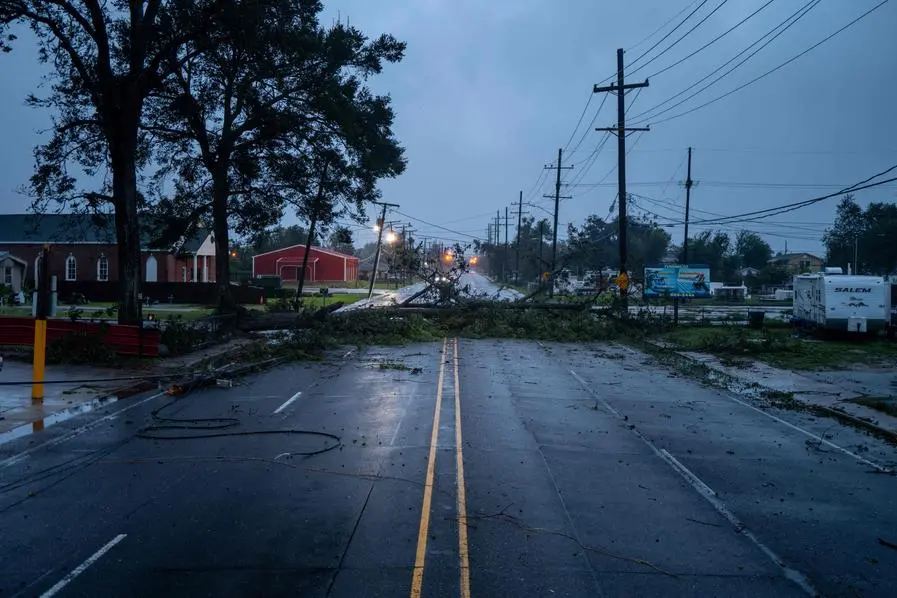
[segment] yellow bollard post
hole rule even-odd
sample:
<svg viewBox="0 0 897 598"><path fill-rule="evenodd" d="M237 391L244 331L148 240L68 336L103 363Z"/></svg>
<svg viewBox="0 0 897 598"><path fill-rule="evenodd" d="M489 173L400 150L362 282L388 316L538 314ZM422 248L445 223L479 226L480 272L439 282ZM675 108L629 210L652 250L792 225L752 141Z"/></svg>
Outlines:
<svg viewBox="0 0 897 598"><path fill-rule="evenodd" d="M44 396L44 384L46 349L46 338L47 320L39 317L35 321L35 331L34 348L33 371L32 403L42 403Z"/></svg>
<svg viewBox="0 0 897 598"><path fill-rule="evenodd" d="M33 371L32 404L42 404L44 397L44 384L46 351L47 319L50 309L49 247L45 245L41 253L35 278L37 282L37 302L35 316L35 329L33 360Z"/></svg>

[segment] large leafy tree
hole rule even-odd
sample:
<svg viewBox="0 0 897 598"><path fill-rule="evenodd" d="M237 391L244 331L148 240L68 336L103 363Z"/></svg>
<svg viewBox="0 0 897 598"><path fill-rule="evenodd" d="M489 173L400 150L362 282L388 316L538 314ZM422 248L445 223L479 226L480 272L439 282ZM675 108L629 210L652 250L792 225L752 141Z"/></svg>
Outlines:
<svg viewBox="0 0 897 598"><path fill-rule="evenodd" d="M749 231L741 231L736 235L734 251L734 256L740 268L754 268L759 270L765 267L772 257L773 252L769 244L765 241L756 233Z"/></svg>
<svg viewBox="0 0 897 598"><path fill-rule="evenodd" d="M334 250L349 255L354 255L355 251L353 241L353 235L351 229L345 226L340 226L335 228L330 234L328 241L328 246Z"/></svg>
<svg viewBox="0 0 897 598"><path fill-rule="evenodd" d="M209 18L217 11L215 0L133 0L129 2L93 0L0 0L0 48L8 50L15 37L9 32L16 23L28 24L39 40L40 61L51 63L53 84L45 98L30 97L28 101L33 106L54 111L51 139L35 150L36 171L31 180L36 209L45 210L55 203L62 209L96 212L113 210L118 249L118 271L121 289L119 322L132 324L138 322L141 236L138 218L138 174L148 157L147 146L140 132L146 100L159 85L167 62L180 55L187 42L201 34ZM101 188L83 189L70 169L75 164L88 175L102 175Z"/></svg>
<svg viewBox="0 0 897 598"><path fill-rule="evenodd" d="M592 214L581 227L570 226L568 232L568 243L564 263L577 271L596 270L607 268L617 268L619 264L619 227L618 220L606 221ZM632 216L627 219L628 229L628 243L627 268L634 273L641 273L646 265L660 262L667 250L671 239L670 235L652 220L644 217Z"/></svg>
<svg viewBox="0 0 897 598"><path fill-rule="evenodd" d="M824 233L823 239L827 252L827 262L832 265L844 267L848 264L853 264L854 271L871 274L890 274L897 271L897 246L893 241L897 236L897 205L882 203L872 203L864 211L855 201L850 194L844 196L838 206L834 225Z"/></svg>
<svg viewBox="0 0 897 598"><path fill-rule="evenodd" d="M279 225L255 234L252 238L251 247L254 254L258 254L306 243L307 237L307 230L299 225L295 225L285 226Z"/></svg>
<svg viewBox="0 0 897 598"><path fill-rule="evenodd" d="M404 168L403 151L392 134L393 113L388 97L374 95L363 85L366 78L381 71L384 62L400 61L405 46L387 34L370 41L360 30L339 23L325 28L317 20L323 4L316 0L247 0L228 2L211 25L213 33L170 60L171 76L163 92L152 103L153 124L148 129L161 143L160 156L169 166L158 173L159 182L174 174L177 178L175 190L161 201L172 202L182 216L168 228L169 238L182 235L204 217L210 218L217 246L216 272L222 308L232 308L226 251L231 226L241 233L256 231L278 220L285 209L291 209L309 223L309 241L345 213L361 218L365 201L378 198L377 179L398 175Z"/></svg>
<svg viewBox="0 0 897 598"><path fill-rule="evenodd" d="M852 195L848 194L842 198L837 208L834 226L824 232L823 239L827 252L827 263L834 265L845 266L849 263L854 263L854 249L859 239L865 236L867 227L862 208L857 204ZM854 269L858 266L854 264Z"/></svg>
<svg viewBox="0 0 897 598"><path fill-rule="evenodd" d="M689 238L688 255L688 264L701 264L709 266L712 280L726 282L733 278L736 263L733 257L731 239L728 234L720 231L705 230L695 237ZM679 255L679 260L684 263L684 251Z"/></svg>

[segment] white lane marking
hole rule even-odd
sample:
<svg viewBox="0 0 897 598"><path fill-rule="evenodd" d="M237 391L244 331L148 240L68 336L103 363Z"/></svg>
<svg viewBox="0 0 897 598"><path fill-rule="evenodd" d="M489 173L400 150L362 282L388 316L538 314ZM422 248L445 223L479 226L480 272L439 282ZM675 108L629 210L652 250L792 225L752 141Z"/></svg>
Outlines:
<svg viewBox="0 0 897 598"><path fill-rule="evenodd" d="M786 426L851 457L862 463L872 467L878 471L884 473L890 473L889 469L873 462L851 451L802 428L754 406L733 396L725 395L728 398L740 404L766 416Z"/></svg>
<svg viewBox="0 0 897 598"><path fill-rule="evenodd" d="M68 574L51 588L41 595L41 598L50 598L56 594L99 559L107 552L126 537L126 534L119 534Z"/></svg>
<svg viewBox="0 0 897 598"><path fill-rule="evenodd" d="M601 401L609 411L622 420L621 414L612 406L603 399L599 397L598 392L591 389L586 381L582 378L574 371L570 369L570 372L580 383L594 398Z"/></svg>
<svg viewBox="0 0 897 598"><path fill-rule="evenodd" d="M78 428L65 435L38 445L21 452L0 462L0 467L7 467L20 461L29 455L43 448L55 446L72 439L94 428L107 421L113 420L121 414L144 404L165 394L165 392L160 392L119 410Z"/></svg>
<svg viewBox="0 0 897 598"><path fill-rule="evenodd" d="M301 397L302 393L303 392L299 391L277 408L273 413L275 415L281 412L285 409L291 404Z"/></svg>
<svg viewBox="0 0 897 598"><path fill-rule="evenodd" d="M734 515L717 496L716 492L694 475L665 450L659 448L632 425L628 425L629 430L684 479L720 513L736 530L747 538L771 560L780 567L785 577L796 584L810 596L816 596L820 595L812 585L808 578L801 572L788 566L772 549L767 546ZM592 390L584 380L572 370L568 371L582 384L585 389L621 420L625 419L607 401L596 392Z"/></svg>
<svg viewBox="0 0 897 598"><path fill-rule="evenodd" d="M390 441L390 446L394 446L400 432L404 418L406 414L406 411L403 411L402 416L400 417L397 425Z"/></svg>
<svg viewBox="0 0 897 598"><path fill-rule="evenodd" d="M695 474L680 462L671 454L665 449L660 449L661 456L683 475L689 479L693 485L699 488L705 494L713 496L717 496L717 493L705 483Z"/></svg>

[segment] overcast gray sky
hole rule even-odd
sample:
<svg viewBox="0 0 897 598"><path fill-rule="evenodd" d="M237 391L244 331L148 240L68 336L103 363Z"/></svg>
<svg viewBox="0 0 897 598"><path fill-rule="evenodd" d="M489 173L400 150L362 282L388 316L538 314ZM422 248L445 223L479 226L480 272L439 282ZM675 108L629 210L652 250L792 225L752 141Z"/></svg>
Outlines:
<svg viewBox="0 0 897 598"><path fill-rule="evenodd" d="M541 179L543 165L555 162L558 147L569 146L564 162L577 167L565 173L563 194L575 196L561 203L561 223L580 223L590 212L606 216L616 194L616 142L612 138L595 157L593 152L604 134L586 131L604 97L596 93L571 143L567 144L593 87L615 73L617 47L625 47L628 64L683 20L688 11L654 35L650 35L686 7L701 4L690 0L647 0L597 3L591 0L344 0L327 2L327 19L339 14L371 35L387 32L409 43L405 60L371 81L376 91L391 93L398 115L395 132L407 148L407 173L382 185L385 200L401 204L401 212L459 232L452 233L415 221L419 234L462 240L468 235L483 237L489 215L515 201L520 190L547 209L552 203L540 196L553 190L553 175ZM668 122L658 122L706 102L765 72L826 37L881 0L825 0L738 69L684 104L657 117L644 117L652 131L631 136L627 167L630 192L640 195L635 205L672 220L681 219L686 147L694 146L692 219L709 218L705 212L736 214L808 198L836 190L897 164L897 77L897 2L892 1L816 49L764 79L712 105ZM25 38L12 54L0 57L4 85L0 97L0 121L6 142L0 148L0 182L4 211L24 211L28 201L14 192L32 173L31 149L49 116L24 106L23 97L38 86L40 74L33 45ZM755 16L699 54L650 80L650 87L626 97L633 102L628 117L635 117L693 84L773 28L806 3L801 0L775 0ZM768 0L709 0L679 29L629 70L648 62L722 3L717 11L679 43L633 75L631 81L640 81L691 53L765 4ZM760 223L725 226L760 230L775 249L821 251L818 235L832 219L837 198ZM859 202L896 200L894 184L858 193ZM593 126L615 125L615 97L609 96ZM670 228L679 243L682 229ZM408 221L407 216L393 215L390 219ZM357 241L369 240L363 231Z"/></svg>

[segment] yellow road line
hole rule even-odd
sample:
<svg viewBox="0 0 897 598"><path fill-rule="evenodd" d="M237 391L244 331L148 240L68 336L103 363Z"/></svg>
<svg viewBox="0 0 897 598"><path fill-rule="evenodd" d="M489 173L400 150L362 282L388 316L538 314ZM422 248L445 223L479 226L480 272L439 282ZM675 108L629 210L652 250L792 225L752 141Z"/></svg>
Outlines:
<svg viewBox="0 0 897 598"><path fill-rule="evenodd" d="M440 366L432 431L429 450L428 461L419 529L416 555L410 594L411 598L420 598L425 564L434 477L439 428L439 424L445 369L447 339L444 339L440 358Z"/></svg>
<svg viewBox="0 0 897 598"><path fill-rule="evenodd" d="M469 563L468 530L466 504L466 494L463 459L463 446L461 420L460 386L459 379L459 362L458 339L454 338L454 378L455 412L456 465L457 475L457 497L458 519L460 586L460 598L470 598L470 578Z"/></svg>

